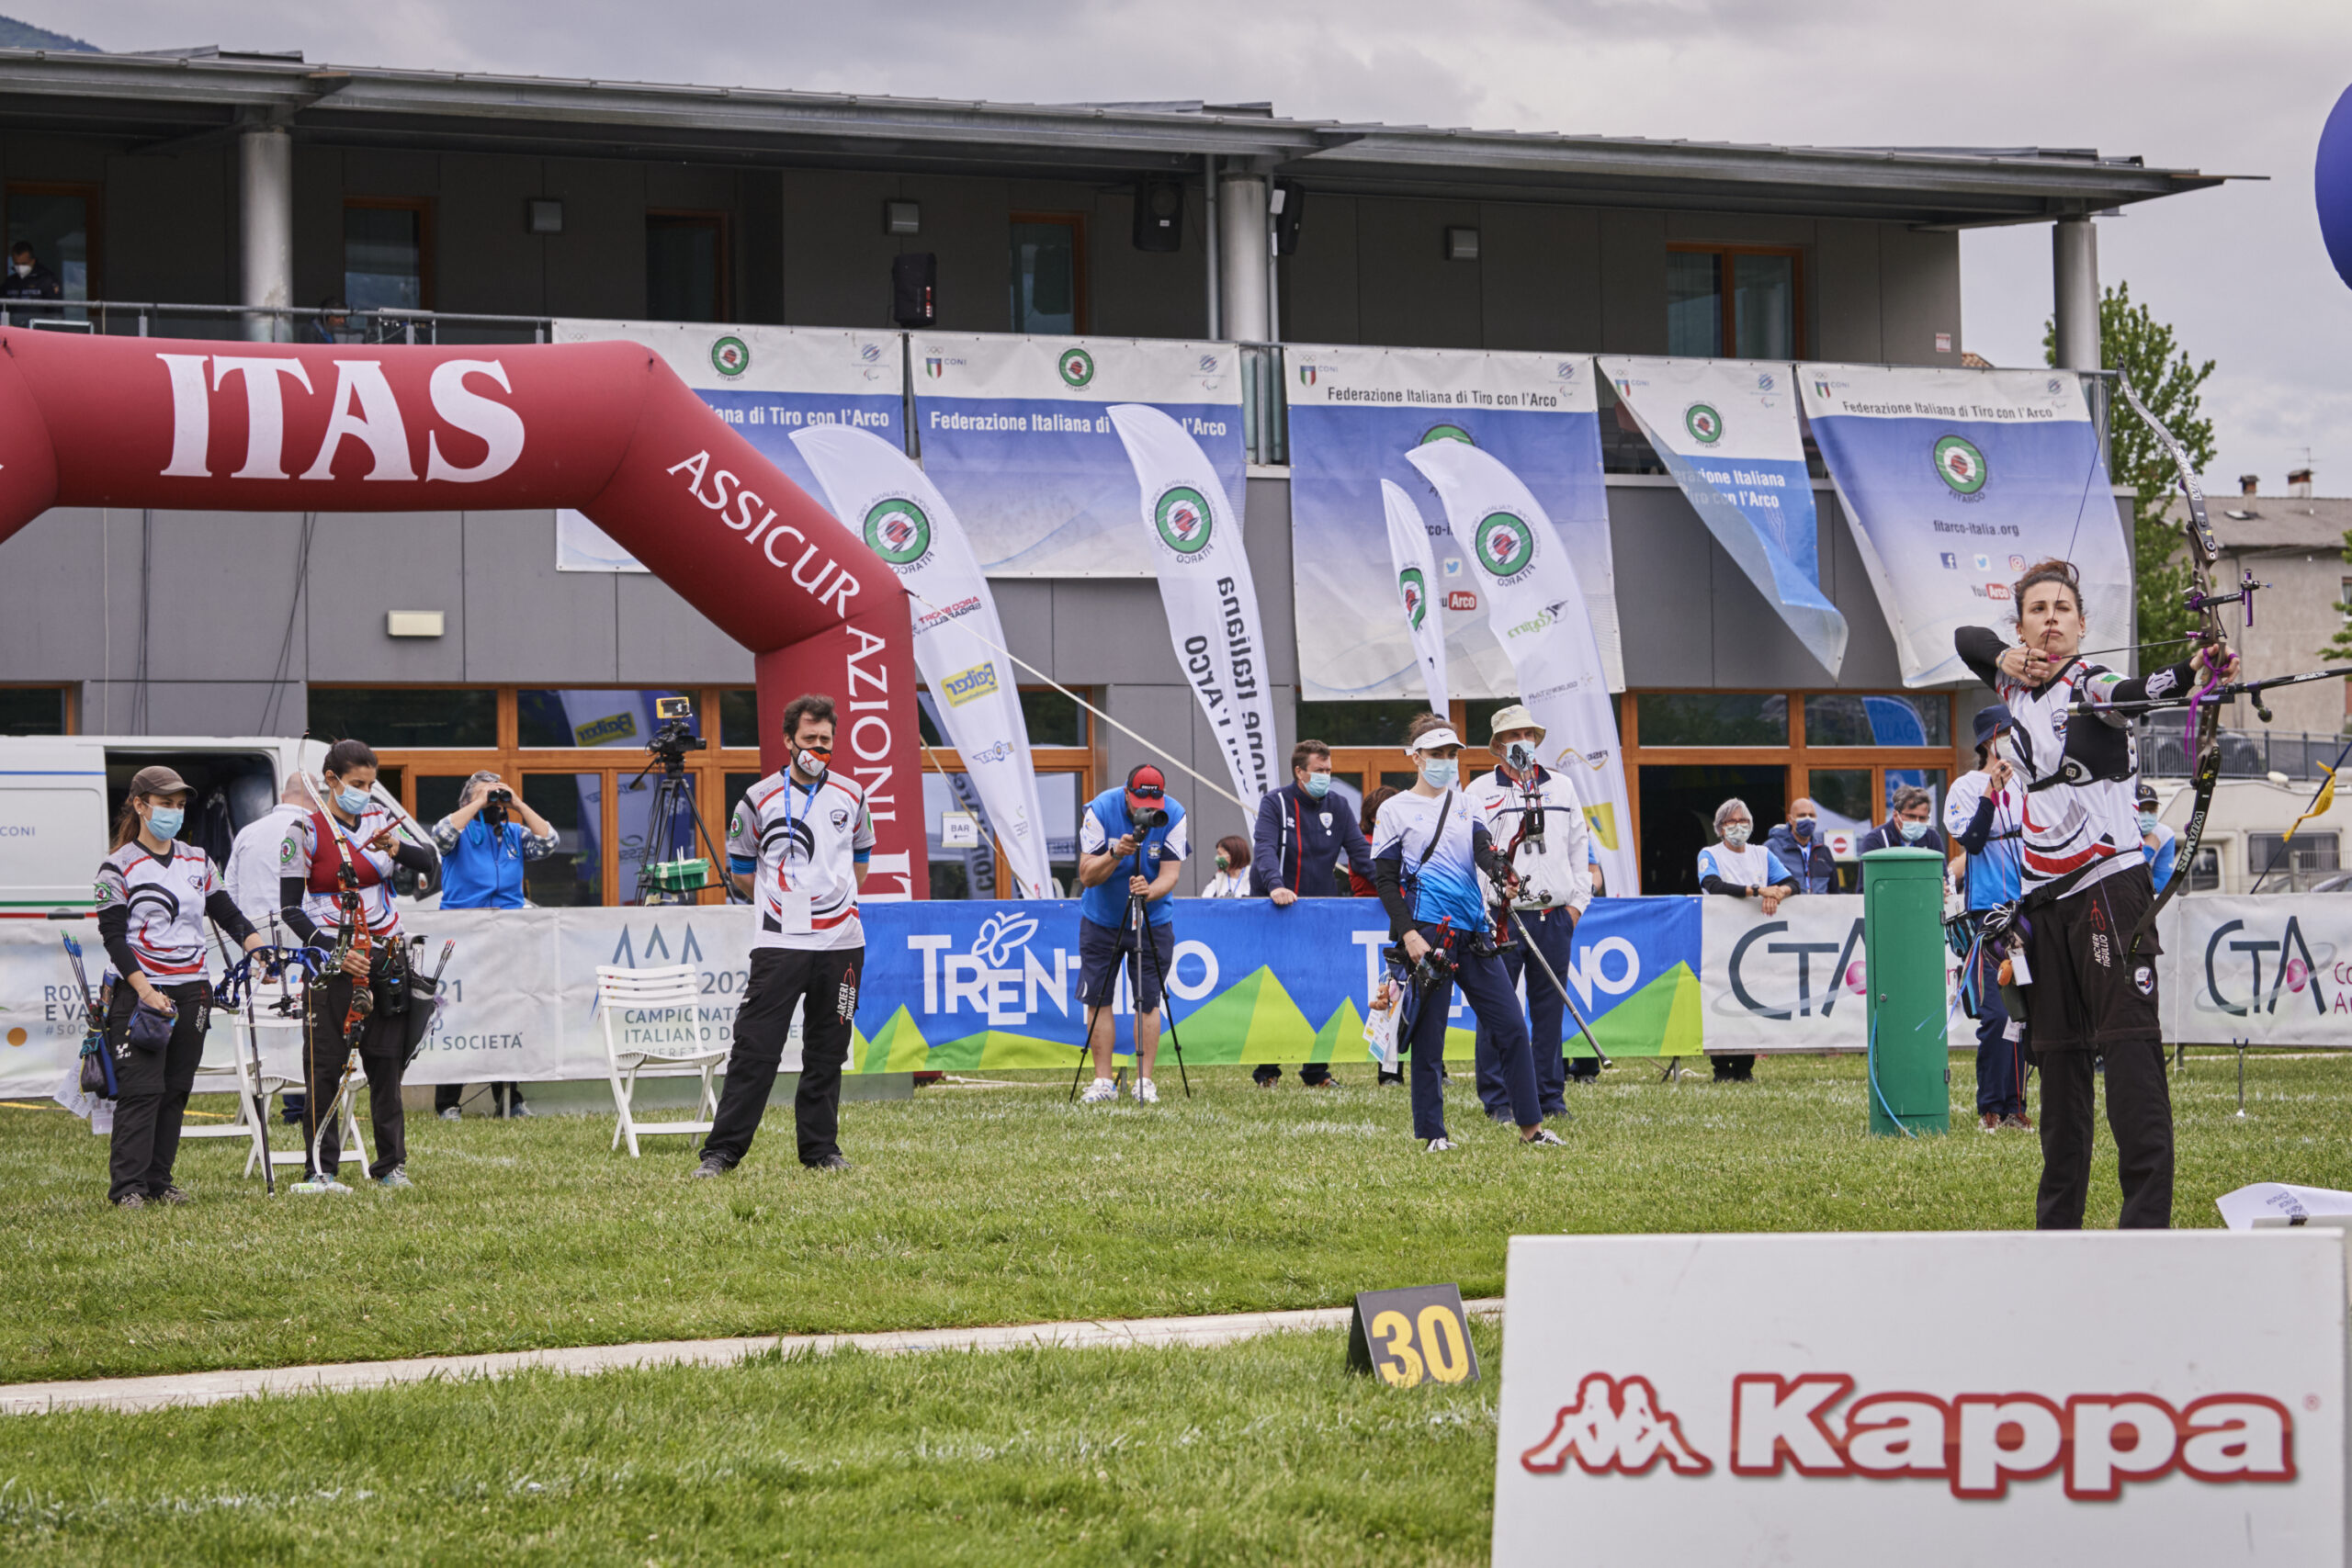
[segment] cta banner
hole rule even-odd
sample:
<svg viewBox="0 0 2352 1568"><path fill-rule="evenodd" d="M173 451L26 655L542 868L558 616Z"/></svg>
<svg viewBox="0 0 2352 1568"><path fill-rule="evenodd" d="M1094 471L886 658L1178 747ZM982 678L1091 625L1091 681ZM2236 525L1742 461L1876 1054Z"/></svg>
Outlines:
<svg viewBox="0 0 2352 1568"><path fill-rule="evenodd" d="M1845 619L1819 588L1816 514L1803 448L1792 369L1788 364L1716 360L1603 357L1599 365L1711 533L1832 678L1839 672L1848 635Z"/></svg>
<svg viewBox="0 0 2352 1568"><path fill-rule="evenodd" d="M1610 692L1623 685L1598 422L1598 394L1586 356L1290 344L1286 349L1295 584L1304 701L1413 699L1425 691L1412 639L1398 617L1365 614L1367 606L1395 602L1396 584L1381 577L1389 555L1379 544L1388 513L1379 484L1396 483L1428 518L1435 570L1430 618L1442 626L1453 695L1474 698L1520 695L1511 662L1490 629L1466 542L1451 535L1433 491L1405 456L1428 442L1460 442L1491 453L1520 477L1552 521L1571 561Z"/></svg>
<svg viewBox="0 0 2352 1568"><path fill-rule="evenodd" d="M2071 558L2080 570L2088 620L2100 645L2130 639L2131 566L2096 428L2077 375L2067 371L1994 371L1809 364L1797 367L1804 408L1894 638L1905 685L1920 688L1971 679L1952 649L1958 626L2011 626L2015 618L2010 587L2030 564L2052 556Z"/></svg>
<svg viewBox="0 0 2352 1568"><path fill-rule="evenodd" d="M1543 761L1572 781L1592 828L1608 887L1624 895L1638 892L1638 861L1631 840L1627 785L1612 703L1593 627L1576 612L1587 601L1573 565L1541 503L1515 474L1491 453L1455 441L1437 441L1414 448L1408 459L1437 491L1454 536L1468 543L1473 572L1487 598L1489 630L1512 665L1515 689L1544 730Z"/></svg>
<svg viewBox="0 0 2352 1568"><path fill-rule="evenodd" d="M1717 896L1702 897L1705 963L1702 977L1706 1042L1711 1050L1735 1052L1863 1050L1867 1043L1861 895L1796 896L1781 902L1773 917L1765 917L1755 900Z"/></svg>
<svg viewBox="0 0 2352 1568"><path fill-rule="evenodd" d="M741 434L812 497L821 493L808 464L787 438L796 430L835 424L872 432L903 448L903 346L899 333L836 329L559 319L551 325L556 344L621 340L640 344L655 354ZM558 512L558 570L637 573L646 570L578 513Z"/></svg>
<svg viewBox="0 0 2352 1568"><path fill-rule="evenodd" d="M1153 574L1151 549L1134 529L1135 481L1109 415L1114 403L1146 403L1161 411L1199 444L1234 518L1243 516L1246 469L1238 349L1229 344L1149 340L1045 338L990 334L915 333L909 340L921 458L925 471L956 506L984 571L997 577L1140 577Z"/></svg>
<svg viewBox="0 0 2352 1568"><path fill-rule="evenodd" d="M1922 1565L2342 1562L2346 1554L2346 1263L2341 1231L1513 1236L1509 1247L1491 1560L1499 1568L1573 1560L1633 1567L1769 1562L1853 1568L1884 1562L1892 1540ZM2021 1223L2030 1193L2013 1183L2010 1200ZM2030 1292L1986 1287L2030 1280Z"/></svg>
<svg viewBox="0 0 2352 1568"><path fill-rule="evenodd" d="M1045 897L1051 880L1045 829L1017 680L993 598L957 516L928 478L894 445L860 429L832 425L795 431L792 439L812 468L833 514L859 530L869 548L896 572L911 597L914 657L933 698L931 710L959 755L1016 879L1018 897Z"/></svg>
<svg viewBox="0 0 2352 1568"><path fill-rule="evenodd" d="M1238 511L1233 509L1213 464L1193 437L1170 415L1147 405L1122 404L1109 413L1133 467L1140 502L1138 536L1148 540L1175 652L1227 762L1247 821L1253 821L1260 796L1284 782L1280 777L1266 649L1260 611Z"/></svg>
<svg viewBox="0 0 2352 1568"><path fill-rule="evenodd" d="M1393 480L1382 479L1381 487L1396 599L1418 664L1430 711L1442 716L1451 713L1446 658L1444 615L1431 601L1438 576L1428 527L1409 493Z"/></svg>
<svg viewBox="0 0 2352 1568"><path fill-rule="evenodd" d="M2167 1037L2211 1043L2352 1048L2352 913L2335 894L2251 897L2207 895L2174 900L2159 921L2180 910L2179 919L2164 928Z"/></svg>

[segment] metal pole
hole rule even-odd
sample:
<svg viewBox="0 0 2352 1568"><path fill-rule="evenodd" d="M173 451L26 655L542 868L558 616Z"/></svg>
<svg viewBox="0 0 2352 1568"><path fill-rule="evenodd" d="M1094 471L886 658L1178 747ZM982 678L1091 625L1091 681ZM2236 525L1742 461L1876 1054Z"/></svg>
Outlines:
<svg viewBox="0 0 2352 1568"><path fill-rule="evenodd" d="M250 125L239 136L242 304L282 312L291 309L293 198L290 137L284 127ZM244 335L249 341L277 342L278 316L252 313L244 319Z"/></svg>
<svg viewBox="0 0 2352 1568"><path fill-rule="evenodd" d="M1220 267L1216 157L1204 154L1204 240L1206 260L1206 334L1210 342L1221 341Z"/></svg>
<svg viewBox="0 0 2352 1568"><path fill-rule="evenodd" d="M2099 308L2100 303L2096 232L2087 214L2057 220L2053 227L2053 292L2056 355L2059 367L2086 371L2101 369Z"/></svg>

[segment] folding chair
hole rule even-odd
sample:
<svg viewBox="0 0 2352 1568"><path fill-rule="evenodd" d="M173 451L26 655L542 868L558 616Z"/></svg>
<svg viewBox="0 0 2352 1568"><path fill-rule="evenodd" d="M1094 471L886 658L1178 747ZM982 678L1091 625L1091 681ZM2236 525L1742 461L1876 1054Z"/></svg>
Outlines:
<svg viewBox="0 0 2352 1568"><path fill-rule="evenodd" d="M639 1157L639 1135L706 1134L712 1129L718 1100L713 1077L728 1059L727 1047L713 1048L702 1040L696 1012L701 1003L700 974L692 964L652 968L597 967L598 1009L604 1027L609 1077L616 1108L616 1149L626 1137L631 1157ZM639 1077L700 1077L699 1120L639 1122L633 1109L633 1091ZM673 1041L647 1039L622 1045L619 1035L625 1030L650 1035L675 1032L686 1037Z"/></svg>
<svg viewBox="0 0 2352 1568"><path fill-rule="evenodd" d="M230 1046L230 1060L224 1063L208 1059L199 1063L191 1093L197 1094L230 1093L235 1098L235 1112L228 1122L220 1123L187 1123L182 1130L182 1139L241 1138L250 1145L243 1173L249 1178L256 1172L263 1149L263 1129L255 1120L256 1093L261 1096L262 1114L266 1114L272 1080L265 1071L261 1086L254 1082L252 1064L243 1037L243 1021L215 1023L208 1034L208 1045L217 1037Z"/></svg>

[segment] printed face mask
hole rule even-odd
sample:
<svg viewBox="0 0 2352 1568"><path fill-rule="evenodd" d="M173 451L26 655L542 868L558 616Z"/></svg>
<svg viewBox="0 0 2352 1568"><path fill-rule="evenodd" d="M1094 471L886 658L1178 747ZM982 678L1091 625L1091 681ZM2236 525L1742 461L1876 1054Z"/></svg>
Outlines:
<svg viewBox="0 0 2352 1568"><path fill-rule="evenodd" d="M1723 841L1734 849L1744 848L1749 840L1752 831L1752 824L1744 822L1725 824L1722 831Z"/></svg>
<svg viewBox="0 0 2352 1568"><path fill-rule="evenodd" d="M1924 837L1929 826L1927 822L1905 819L1898 824L1899 832L1905 842L1917 842Z"/></svg>
<svg viewBox="0 0 2352 1568"><path fill-rule="evenodd" d="M1452 759L1430 759L1424 761L1421 768L1421 778L1432 788L1444 789L1454 784L1458 775L1458 761Z"/></svg>
<svg viewBox="0 0 2352 1568"><path fill-rule="evenodd" d="M185 813L183 808L175 807L155 807L152 811L148 820L148 828L156 839L168 840L175 838L184 824Z"/></svg>
<svg viewBox="0 0 2352 1568"><path fill-rule="evenodd" d="M1220 852L1216 857L1216 864L1218 872L1227 872L1230 870L1229 858L1226 853Z"/></svg>
<svg viewBox="0 0 2352 1568"><path fill-rule="evenodd" d="M1535 748L1532 742L1521 739L1510 742L1506 749L1506 759L1515 771L1524 772L1533 767L1536 761Z"/></svg>

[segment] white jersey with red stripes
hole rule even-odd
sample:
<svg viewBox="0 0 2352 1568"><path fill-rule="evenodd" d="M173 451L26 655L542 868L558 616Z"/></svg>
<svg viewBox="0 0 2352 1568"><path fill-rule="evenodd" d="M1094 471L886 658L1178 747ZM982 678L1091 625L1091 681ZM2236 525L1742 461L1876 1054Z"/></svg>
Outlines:
<svg viewBox="0 0 2352 1568"><path fill-rule="evenodd" d="M220 886L215 867L203 849L174 840L167 859L152 854L135 838L106 857L99 869L94 892L97 912L122 906L129 914L128 941L142 972L162 983L185 983L204 977L206 966L206 902Z"/></svg>
<svg viewBox="0 0 2352 1568"><path fill-rule="evenodd" d="M2079 871L2083 874L2069 887L2066 897L2145 862L2136 815L2133 778L2059 783L2022 792L2021 889L2024 894ZM2096 662L2077 660L2044 687L2030 689L2004 675L1997 689L2023 744L2004 738L2003 750L2027 781L2037 783L2060 776L2069 724L2125 724L2121 716L2074 716L2066 710L2076 702L2108 702L2123 676Z"/></svg>
<svg viewBox="0 0 2352 1568"><path fill-rule="evenodd" d="M741 797L731 818L726 850L736 873L754 872L753 901L759 913L752 947L821 951L863 947L864 936L858 911L857 869L868 860L876 838L863 788L829 772L812 787L787 770L761 779Z"/></svg>

